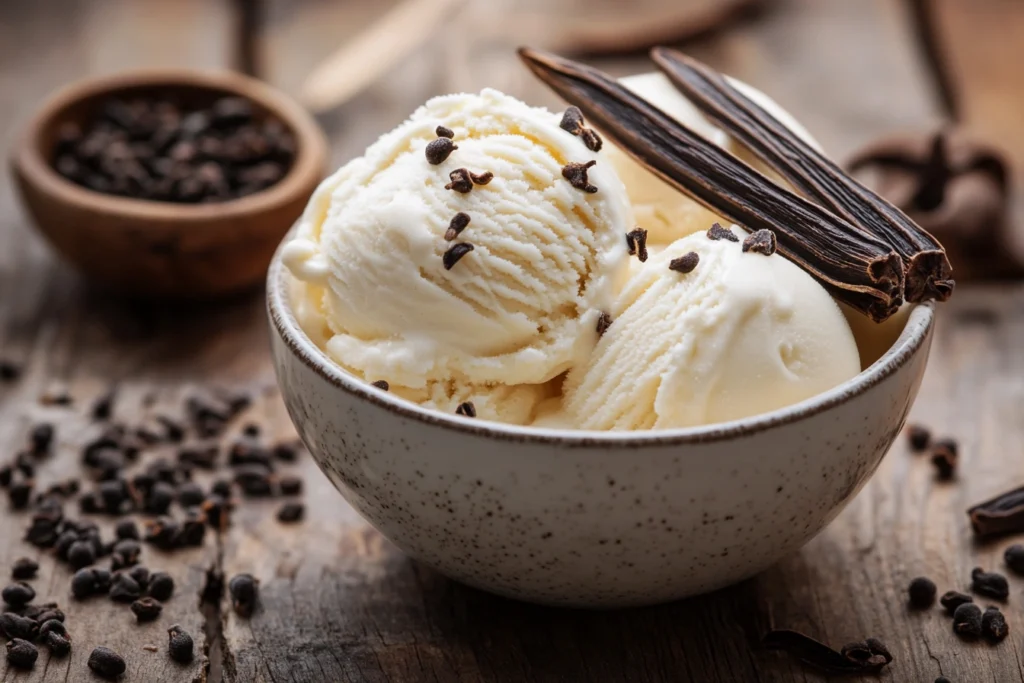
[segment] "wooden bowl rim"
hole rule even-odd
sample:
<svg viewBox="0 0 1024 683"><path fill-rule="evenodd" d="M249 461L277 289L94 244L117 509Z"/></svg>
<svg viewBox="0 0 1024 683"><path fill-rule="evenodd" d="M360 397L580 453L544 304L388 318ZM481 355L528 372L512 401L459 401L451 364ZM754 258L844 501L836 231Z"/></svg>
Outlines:
<svg viewBox="0 0 1024 683"><path fill-rule="evenodd" d="M325 135L310 114L289 96L258 80L232 71L164 68L135 70L78 81L62 88L49 97L25 126L15 146L11 160L14 169L41 192L76 208L142 222L209 224L270 211L288 203L320 181L325 171L328 146ZM250 99L268 111L290 129L296 140L296 156L286 175L274 185L248 196L209 204L185 204L108 195L82 187L60 176L40 151L39 139L43 131L74 103L127 89L150 87L189 87L221 91Z"/></svg>

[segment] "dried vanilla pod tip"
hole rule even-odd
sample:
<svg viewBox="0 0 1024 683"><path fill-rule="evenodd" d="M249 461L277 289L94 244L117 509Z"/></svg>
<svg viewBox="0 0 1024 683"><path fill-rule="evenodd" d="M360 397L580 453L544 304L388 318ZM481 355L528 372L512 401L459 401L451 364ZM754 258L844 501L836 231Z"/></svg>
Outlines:
<svg viewBox="0 0 1024 683"><path fill-rule="evenodd" d="M372 386L383 391L389 391L390 387L389 383L385 380L379 380L372 383Z"/></svg>
<svg viewBox="0 0 1024 683"><path fill-rule="evenodd" d="M430 142L426 147L425 152L427 161L433 165L438 165L444 162L454 150L458 150L458 146L454 144L450 138L444 137L440 137Z"/></svg>
<svg viewBox="0 0 1024 683"><path fill-rule="evenodd" d="M637 227L635 230L626 233L626 239L629 255L637 255L640 262L644 262L648 259L647 242L648 230Z"/></svg>
<svg viewBox="0 0 1024 683"><path fill-rule="evenodd" d="M807 665L824 672L835 674L851 674L878 673L881 669L892 661L892 656L882 642L870 637L866 641L848 644L840 652L802 633L790 630L781 629L771 631L763 637L762 644L766 649L783 651Z"/></svg>
<svg viewBox="0 0 1024 683"><path fill-rule="evenodd" d="M456 410L456 414L467 417L474 418L477 416L476 410L474 404L467 400L459 405Z"/></svg>
<svg viewBox="0 0 1024 683"><path fill-rule="evenodd" d="M449 176L451 181L443 187L446 189L451 190L464 194L469 193L473 188L473 181L467 168L459 168L450 172Z"/></svg>
<svg viewBox="0 0 1024 683"><path fill-rule="evenodd" d="M438 125L435 130L436 135L440 138L444 138L451 139L454 137L454 132L450 129L442 125Z"/></svg>
<svg viewBox="0 0 1024 683"><path fill-rule="evenodd" d="M684 274L692 272L697 266L699 262L699 255L695 252L690 252L680 257L670 260L669 269Z"/></svg>
<svg viewBox="0 0 1024 683"><path fill-rule="evenodd" d="M589 183L588 174L588 169L592 167L597 163L594 159L585 163L569 162L562 170L563 177L567 179L573 187L588 193L596 193L599 188Z"/></svg>
<svg viewBox="0 0 1024 683"><path fill-rule="evenodd" d="M475 247L470 243L458 243L449 248L443 255L443 265L446 270L451 270L465 255L474 250Z"/></svg>
<svg viewBox="0 0 1024 683"><path fill-rule="evenodd" d="M493 180L494 174L490 171L486 171L481 173L477 173L469 172L470 178L475 185L487 185Z"/></svg>
<svg viewBox="0 0 1024 683"><path fill-rule="evenodd" d="M993 498L968 509L968 513L974 533L980 537L985 537L1011 533L1019 533L1024 531L1024 487L1019 487L1000 494Z"/></svg>
<svg viewBox="0 0 1024 683"><path fill-rule="evenodd" d="M464 212L458 212L451 220L444 237L445 241L452 241L457 238L462 231L467 227L471 220L470 216Z"/></svg>
<svg viewBox="0 0 1024 683"><path fill-rule="evenodd" d="M598 336L603 336L611 325L613 321L612 317L607 313L602 312L599 317L597 322L596 329Z"/></svg>
<svg viewBox="0 0 1024 683"><path fill-rule="evenodd" d="M706 235L709 239L714 241L723 240L734 242L739 242L739 237L733 233L731 229L724 228L720 223L715 222L707 232Z"/></svg>
<svg viewBox="0 0 1024 683"><path fill-rule="evenodd" d="M768 256L774 255L777 245L775 234L771 231L766 229L756 231L743 240L742 249L744 253L750 251Z"/></svg>
<svg viewBox="0 0 1024 683"><path fill-rule="evenodd" d="M914 303L933 299L945 301L953 292L952 268L942 245L900 210L848 175L837 165L733 86L719 73L677 51L666 48L654 48L652 59L677 88L711 120L742 142L756 155L806 196L818 202L830 212L891 245L903 261L905 268L905 299Z"/></svg>

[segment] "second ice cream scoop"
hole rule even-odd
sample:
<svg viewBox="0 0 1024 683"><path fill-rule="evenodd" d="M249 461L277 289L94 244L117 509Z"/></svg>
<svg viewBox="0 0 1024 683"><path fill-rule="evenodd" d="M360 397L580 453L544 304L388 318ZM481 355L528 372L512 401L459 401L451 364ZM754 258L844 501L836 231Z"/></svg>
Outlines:
<svg viewBox="0 0 1024 683"><path fill-rule="evenodd" d="M837 385L859 373L859 354L849 326L836 303L807 273L779 255L744 249L745 232L733 227L731 239L720 232L717 240L698 232L677 241L635 268L611 311L612 321L588 362L570 371L565 386L565 409L568 421L578 428L594 430L633 430L683 427L730 421L793 404Z"/></svg>

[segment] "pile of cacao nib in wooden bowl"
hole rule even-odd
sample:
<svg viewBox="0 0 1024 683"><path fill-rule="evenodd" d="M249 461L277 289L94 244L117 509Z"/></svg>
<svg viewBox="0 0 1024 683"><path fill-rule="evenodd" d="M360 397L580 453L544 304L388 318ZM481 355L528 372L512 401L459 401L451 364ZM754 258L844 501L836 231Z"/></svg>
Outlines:
<svg viewBox="0 0 1024 683"><path fill-rule="evenodd" d="M122 604L127 618L139 623L165 621L166 641L158 646L140 634L139 647L186 665L203 657L190 632L162 616L168 600L186 600L192 607L195 594L177 595L182 562L169 572L160 568L161 557L217 542L213 537L229 528L234 509L251 501L275 500L277 523L292 524L304 520L303 480L290 471L303 450L298 440L269 441L260 422L250 419L250 394L213 389L188 396L177 409L138 410L112 390L88 405L78 405L71 395L58 387L40 399L45 411L74 411L73 419L37 420L27 428L22 446L12 457L0 459L0 487L6 500L6 514L24 520L23 548L8 555L15 558L0 589L0 635L7 639L6 658L11 669L33 669L39 659L68 657L76 645L76 633L96 626L68 619L63 608L70 601L79 603L72 612L79 615L98 600ZM259 579L245 572L227 579L215 564L207 567L201 602L218 606L225 599L241 618L248 618L258 607ZM92 649L86 665L102 678L116 678L126 671L125 652L102 646ZM76 449L80 465L53 481L41 474L58 449ZM48 585L35 580L46 555L67 566L66 578ZM20 380L21 368L0 358L0 384L14 385ZM130 421L119 417L126 413L147 415ZM79 423L89 425L83 429L68 428Z"/></svg>
<svg viewBox="0 0 1024 683"><path fill-rule="evenodd" d="M90 280L121 295L210 300L261 284L275 247L301 212L325 172L328 146L320 127L299 104L264 83L230 72L205 73L184 70L131 73L82 81L54 94L17 138L12 161L22 200L38 228L60 255Z"/></svg>
<svg viewBox="0 0 1024 683"><path fill-rule="evenodd" d="M254 194L279 182L291 168L297 151L295 137L281 122L273 118L260 120L250 100L236 96L222 96L208 104L183 101L177 97L156 92L107 99L85 124L71 120L57 127L53 163L58 174L80 186L105 194L158 201L186 203L221 202Z"/></svg>

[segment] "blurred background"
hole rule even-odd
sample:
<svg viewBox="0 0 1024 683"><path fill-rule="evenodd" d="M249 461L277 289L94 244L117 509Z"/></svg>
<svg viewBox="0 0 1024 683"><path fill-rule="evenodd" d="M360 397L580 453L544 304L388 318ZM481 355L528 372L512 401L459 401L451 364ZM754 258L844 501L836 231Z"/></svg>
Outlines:
<svg viewBox="0 0 1024 683"><path fill-rule="evenodd" d="M493 86L534 104L561 106L520 64L513 49L523 43L582 58L618 76L651 70L645 51L654 44L674 45L767 93L798 118L840 163L860 155L867 171L906 175L901 203L956 251L959 286L953 301L943 306L929 373L912 417L959 437L969 479L937 489L927 464L912 470L906 453L892 453L856 501L807 549L747 584L678 605L625 614L579 616L509 603L465 589L407 561L345 506L308 457L302 464L317 515L297 532L282 532L267 515L248 514L225 534L218 549L226 569L276 578L262 588L270 617L250 624L229 622L210 655L217 675L223 651L223 680L479 680L517 680L585 680L698 680L812 680L752 647L768 622L809 630L836 644L871 632L905 646L893 680L933 680L939 653L965 675L954 680L1018 680L1015 657L968 657L948 648L949 625L902 620L903 580L914 567L930 566L947 586L977 563L996 567L994 556L978 559L962 511L1021 475L1022 312L1019 287L963 281L1020 275L1021 165L1024 161L1024 1L1013 0L0 0L0 154L7 157L28 121L52 91L81 79L143 67L231 68L256 76L312 109L330 142L330 169L353 157L432 95ZM136 405L176 406L193 386L222 385L250 390L276 435L290 432L268 359L265 308L260 292L215 306L182 308L116 301L93 291L51 252L19 204L8 164L0 164L0 355L24 369L22 382L0 394L0 446L13 453L27 425L26 411L53 381L62 383L84 404L114 384ZM15 548L22 529L10 521L0 525L0 543ZM935 154L934 133L943 128L951 137L948 154ZM199 591L203 562L189 563L190 591Z"/></svg>
<svg viewBox="0 0 1024 683"><path fill-rule="evenodd" d="M998 146L1014 165L1024 159L1024 130L1017 124L1024 99L1024 87L1015 70L1021 61L1024 7L1014 0L653 0L131 0L4 0L0 7L0 147L7 150L22 124L52 90L81 78L141 67L172 66L240 70L264 80L314 109L331 142L332 167L353 156L433 94L494 87L537 104L556 105L556 100L518 64L513 47L526 43L585 58L619 76L651 69L645 51L655 44L673 44L768 93L798 117L833 157L842 160L882 136L895 132L926 133L949 121ZM0 174L0 236L13 263L42 257L19 213L8 181Z"/></svg>

